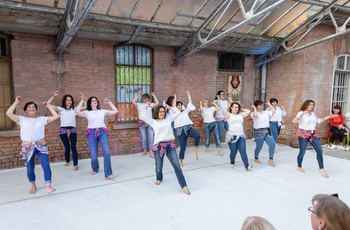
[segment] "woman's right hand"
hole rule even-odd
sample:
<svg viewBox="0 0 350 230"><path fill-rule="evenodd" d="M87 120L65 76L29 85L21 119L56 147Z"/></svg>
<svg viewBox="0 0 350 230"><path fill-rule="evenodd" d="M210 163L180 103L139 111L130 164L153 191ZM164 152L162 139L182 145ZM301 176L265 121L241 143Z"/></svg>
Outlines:
<svg viewBox="0 0 350 230"><path fill-rule="evenodd" d="M59 95L59 91L54 91L53 97L54 96L55 97Z"/></svg>
<svg viewBox="0 0 350 230"><path fill-rule="evenodd" d="M18 102L22 100L22 97L21 96L17 96L15 99L16 102Z"/></svg>
<svg viewBox="0 0 350 230"><path fill-rule="evenodd" d="M256 109L255 105L251 105L251 107L253 110Z"/></svg>

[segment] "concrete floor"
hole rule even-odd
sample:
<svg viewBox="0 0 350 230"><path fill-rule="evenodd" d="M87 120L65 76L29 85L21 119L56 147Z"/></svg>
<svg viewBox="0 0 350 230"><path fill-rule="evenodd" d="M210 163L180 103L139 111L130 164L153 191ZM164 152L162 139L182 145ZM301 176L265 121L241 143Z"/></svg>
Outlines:
<svg viewBox="0 0 350 230"><path fill-rule="evenodd" d="M217 154L213 144L210 154L205 153L205 149L202 145L199 150L199 160L195 161L192 152L193 148L188 147L183 170L188 186L192 193L190 196L185 195L178 184L172 168L166 158L164 162L164 180L160 186L154 185L155 177L154 160L140 154L135 154L112 157L112 165L116 179L106 181L102 171L94 176L90 175L91 169L89 159L79 160L80 171L74 171L72 165L65 167L63 162L51 164L53 176L53 185L58 191L47 196L40 164L36 169L38 191L33 195L28 194L29 186L27 180L25 167L7 170L0 170L0 229L13 230L28 228L37 230L88 229L162 229L202 229L222 229L239 230L245 218L252 215L262 216L270 221L278 230L311 230L310 215L306 209L311 206L311 199L316 194L323 193L328 194L337 193L344 202L350 205L350 161L341 158L328 156L327 150L324 157L325 168L330 177L326 179L319 173L314 151L308 151L303 163L306 174L297 172L296 157L299 150L282 145L277 147L278 154L274 158L276 168L269 167L267 149L265 145L260 155L261 165L255 164L251 171L246 171L238 154L234 168L229 168L229 150L226 143L222 143L223 157ZM255 143L248 139L247 149L249 160L252 162ZM335 155L336 149L329 153ZM102 169L104 160L100 159ZM342 152L346 157L349 152Z"/></svg>

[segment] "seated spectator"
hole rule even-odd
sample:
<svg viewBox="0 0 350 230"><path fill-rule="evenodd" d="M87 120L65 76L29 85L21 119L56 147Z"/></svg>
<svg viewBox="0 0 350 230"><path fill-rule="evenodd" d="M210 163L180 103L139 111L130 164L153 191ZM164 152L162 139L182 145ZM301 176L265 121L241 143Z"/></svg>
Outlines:
<svg viewBox="0 0 350 230"><path fill-rule="evenodd" d="M254 216L250 216L252 217L247 217L244 222L242 228L242 230L276 230L272 225L272 224L265 219L260 217Z"/></svg>
<svg viewBox="0 0 350 230"><path fill-rule="evenodd" d="M311 213L311 223L313 230L349 230L350 226L350 210L348 206L338 198L334 196L328 195L320 194L314 196L312 200L313 207L310 207L309 210Z"/></svg>
<svg viewBox="0 0 350 230"><path fill-rule="evenodd" d="M334 116L334 117L329 119L330 125L328 134L328 138L330 138L329 145L330 143L330 149L345 149L343 146L343 141L344 135L346 132L344 124L344 119L342 114L341 113L341 108L339 105L335 105L333 109L332 113ZM334 144L337 139L339 140L339 144L338 146Z"/></svg>

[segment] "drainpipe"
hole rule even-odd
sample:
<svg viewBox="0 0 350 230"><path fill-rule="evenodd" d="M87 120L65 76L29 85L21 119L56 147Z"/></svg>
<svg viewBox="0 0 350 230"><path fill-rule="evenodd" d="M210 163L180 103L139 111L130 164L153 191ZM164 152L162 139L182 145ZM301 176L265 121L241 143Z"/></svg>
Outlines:
<svg viewBox="0 0 350 230"><path fill-rule="evenodd" d="M264 63L261 68L261 97L260 97L263 102L265 103L266 91L266 63Z"/></svg>

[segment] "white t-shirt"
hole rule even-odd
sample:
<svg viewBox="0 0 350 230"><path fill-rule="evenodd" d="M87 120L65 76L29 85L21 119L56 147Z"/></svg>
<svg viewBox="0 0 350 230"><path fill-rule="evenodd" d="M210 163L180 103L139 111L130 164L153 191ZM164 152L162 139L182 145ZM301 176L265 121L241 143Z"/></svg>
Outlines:
<svg viewBox="0 0 350 230"><path fill-rule="evenodd" d="M70 109L66 109L58 106L57 108L60 112L60 127L76 127L76 115L75 110L74 108Z"/></svg>
<svg viewBox="0 0 350 230"><path fill-rule="evenodd" d="M215 110L215 107L213 106L209 108L204 108L204 106L201 114L204 120L204 123L210 123L215 122L214 114Z"/></svg>
<svg viewBox="0 0 350 230"><path fill-rule="evenodd" d="M189 113L194 110L196 109L194 105L190 103L187 106L187 108L183 110L179 116L175 119L174 124L174 128L177 128L188 125L192 125L194 123L190 120L189 116Z"/></svg>
<svg viewBox="0 0 350 230"><path fill-rule="evenodd" d="M89 111L85 110L84 112L85 116L88 120L88 127L89 129L102 128L107 128L104 121L105 115L106 115L108 111L107 110L99 109L101 110L93 111L94 110Z"/></svg>
<svg viewBox="0 0 350 230"><path fill-rule="evenodd" d="M272 115L272 111L267 111L265 110L261 112L257 112L257 118L253 118L255 117L253 116L254 112L251 113L251 117L253 120L253 127L254 129L267 128L270 126L269 121L269 119Z"/></svg>
<svg viewBox="0 0 350 230"><path fill-rule="evenodd" d="M346 125L350 127L350 112L347 112L344 116L344 121L346 124Z"/></svg>
<svg viewBox="0 0 350 230"><path fill-rule="evenodd" d="M310 116L308 113L304 115L300 118L298 122L299 122L299 128L302 129L311 131L315 130L317 124L321 123L321 119L317 118L313 111ZM300 116L303 112L304 111L299 111L296 117Z"/></svg>
<svg viewBox="0 0 350 230"><path fill-rule="evenodd" d="M25 141L34 142L44 138L45 136L45 126L47 123L47 117L43 116L40 116L35 118L31 118L24 116L20 116L19 114L19 119L18 123L20 126L20 137L22 141Z"/></svg>
<svg viewBox="0 0 350 230"><path fill-rule="evenodd" d="M244 136L243 122L244 118L248 116L248 114L243 112L240 113L236 115L233 114L228 112L225 116L229 125L229 131L234 135L240 136Z"/></svg>
<svg viewBox="0 0 350 230"><path fill-rule="evenodd" d="M144 109L147 104L145 103L137 103L138 115L138 116L141 121L140 116L141 118L141 113ZM152 119L152 108L154 107L154 103L151 103L146 112L145 116L146 116L151 119Z"/></svg>
<svg viewBox="0 0 350 230"><path fill-rule="evenodd" d="M282 122L282 117L286 116L287 113L283 112L280 107L276 106L275 112L276 110L275 114L270 117L270 122ZM267 108L267 111L269 111L269 108Z"/></svg>
<svg viewBox="0 0 350 230"><path fill-rule="evenodd" d="M216 111L215 119L216 118L224 118L224 116L222 112L223 110L228 108L229 107L228 102L227 100L220 100L220 106L219 104L220 110ZM214 101L217 102L217 100Z"/></svg>

